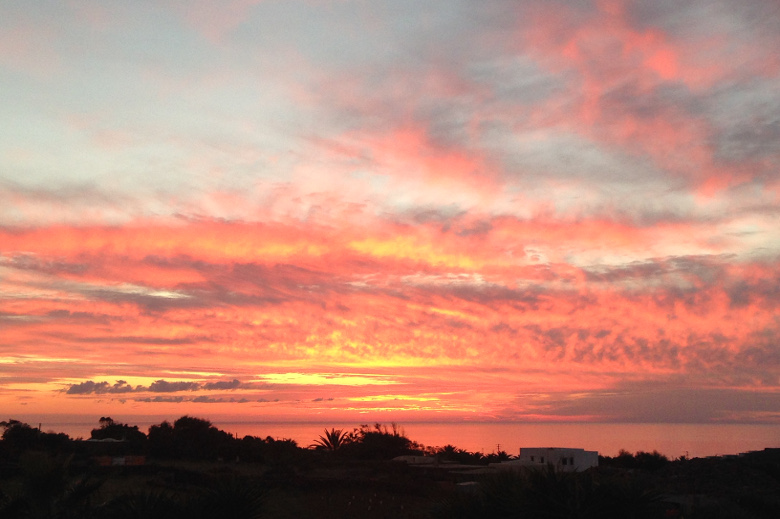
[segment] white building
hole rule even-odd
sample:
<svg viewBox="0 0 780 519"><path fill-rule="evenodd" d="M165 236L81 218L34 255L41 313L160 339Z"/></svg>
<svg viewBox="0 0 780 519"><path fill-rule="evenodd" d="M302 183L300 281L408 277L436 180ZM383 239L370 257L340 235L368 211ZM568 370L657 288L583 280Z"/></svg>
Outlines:
<svg viewBox="0 0 780 519"><path fill-rule="evenodd" d="M598 466L598 452L575 448L558 448L551 447L547 448L521 448L520 453L518 458L510 461L491 465L501 469L510 469L520 467L543 467L551 465L560 470L569 472L576 471L582 471L592 467Z"/></svg>

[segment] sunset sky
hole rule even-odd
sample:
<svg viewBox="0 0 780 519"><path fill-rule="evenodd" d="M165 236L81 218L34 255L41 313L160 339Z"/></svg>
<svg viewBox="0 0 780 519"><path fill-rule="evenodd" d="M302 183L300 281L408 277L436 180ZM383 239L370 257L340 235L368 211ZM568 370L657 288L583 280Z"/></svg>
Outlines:
<svg viewBox="0 0 780 519"><path fill-rule="evenodd" d="M47 416L198 416L253 420L446 421L751 422L780 424L780 5L776 0L523 1L519 0L260 0L0 1L0 419Z"/></svg>

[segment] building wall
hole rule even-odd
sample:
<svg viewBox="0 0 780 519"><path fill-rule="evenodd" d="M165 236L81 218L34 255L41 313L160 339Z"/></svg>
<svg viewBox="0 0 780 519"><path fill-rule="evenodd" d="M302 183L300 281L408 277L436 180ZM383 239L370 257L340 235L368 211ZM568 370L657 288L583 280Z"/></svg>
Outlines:
<svg viewBox="0 0 780 519"><path fill-rule="evenodd" d="M543 467L550 464L563 471L581 471L593 467L598 466L598 452L574 448L521 448L518 459L500 464L500 468L525 467L533 467L531 466Z"/></svg>

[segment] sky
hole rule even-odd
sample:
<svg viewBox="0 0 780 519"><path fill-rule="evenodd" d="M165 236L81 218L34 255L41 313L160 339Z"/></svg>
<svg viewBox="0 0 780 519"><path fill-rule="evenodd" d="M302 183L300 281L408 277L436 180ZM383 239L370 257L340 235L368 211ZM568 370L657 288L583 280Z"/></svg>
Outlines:
<svg viewBox="0 0 780 519"><path fill-rule="evenodd" d="M252 420L349 421L712 422L780 424L780 3L774 0L609 1L499 0L260 0L0 1L0 379L0 417L197 416Z"/></svg>

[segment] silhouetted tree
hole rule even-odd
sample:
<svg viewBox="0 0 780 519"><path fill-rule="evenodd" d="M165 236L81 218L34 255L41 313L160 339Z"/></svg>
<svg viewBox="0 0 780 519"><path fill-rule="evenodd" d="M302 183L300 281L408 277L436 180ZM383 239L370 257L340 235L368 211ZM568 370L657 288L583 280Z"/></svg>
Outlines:
<svg viewBox="0 0 780 519"><path fill-rule="evenodd" d="M495 453L492 453L485 456L485 461L488 463L498 463L512 459L512 456L502 450Z"/></svg>
<svg viewBox="0 0 780 519"><path fill-rule="evenodd" d="M617 457L599 457L600 465L616 467L626 469L639 469L653 471L657 470L664 466L669 462L668 458L657 451L650 453L642 451L638 451L635 455L625 450L621 449Z"/></svg>
<svg viewBox="0 0 780 519"><path fill-rule="evenodd" d="M3 456L16 458L22 453L29 450L45 450L54 453L68 452L72 450L72 442L68 435L64 433L43 433L40 430L20 421L12 419L6 422L0 422L0 427L4 427L2 438L1 452Z"/></svg>
<svg viewBox="0 0 780 519"><path fill-rule="evenodd" d="M111 439L126 442L122 450L138 453L144 452L146 447L147 437L144 433L139 430L138 426L131 426L127 424L117 423L109 417L100 417L100 428L92 429L90 435L92 439L97 440Z"/></svg>
<svg viewBox="0 0 780 519"><path fill-rule="evenodd" d="M158 425L151 426L149 430L149 452L152 456L166 458L170 457L206 460L220 457L233 458L240 452L238 442L228 433L220 430L212 425L208 420L185 415L174 422L172 427L166 420Z"/></svg>
<svg viewBox="0 0 780 519"><path fill-rule="evenodd" d="M635 458L637 467L642 469L654 471L659 469L664 466L669 462L668 458L656 450L651 453L640 451L636 453Z"/></svg>
<svg viewBox="0 0 780 519"><path fill-rule="evenodd" d="M173 457L175 455L174 448L174 441L173 428L168 421L164 421L158 425L154 425L150 426L148 434L148 451L150 456L161 458Z"/></svg>
<svg viewBox="0 0 780 519"><path fill-rule="evenodd" d="M265 462L277 467L284 466L289 466L290 463L297 459L301 451L297 444L294 440L285 438L281 439L275 439L269 436L264 439L263 457Z"/></svg>
<svg viewBox="0 0 780 519"><path fill-rule="evenodd" d="M320 435L318 439L311 445L317 449L321 449L331 451L337 451L346 444L352 442L353 436L348 431L332 428L330 431L326 429L324 435Z"/></svg>
<svg viewBox="0 0 780 519"><path fill-rule="evenodd" d="M39 430L25 423L12 419L7 422L3 422L5 429L2 435L4 446L8 452L17 454L27 450L33 449L38 447L41 434Z"/></svg>
<svg viewBox="0 0 780 519"><path fill-rule="evenodd" d="M463 464L480 464L485 465L489 462L487 457L481 452L472 452L449 444L442 447L425 448L425 455L430 456L434 456L440 460L446 462L453 462Z"/></svg>
<svg viewBox="0 0 780 519"><path fill-rule="evenodd" d="M186 416L183 416L174 422L174 428L173 432L174 442L174 448L179 455L186 458L201 459L212 459L217 457L217 448L215 435L212 431L213 428L209 420Z"/></svg>
<svg viewBox="0 0 780 519"><path fill-rule="evenodd" d="M391 459L398 456L423 453L421 446L412 441L404 435L403 430L392 422L390 430L384 425L377 423L372 427L364 424L353 431L353 440L346 444L342 448L345 454L361 459Z"/></svg>

